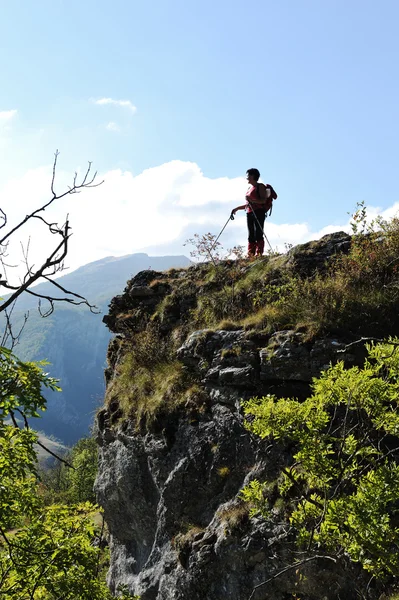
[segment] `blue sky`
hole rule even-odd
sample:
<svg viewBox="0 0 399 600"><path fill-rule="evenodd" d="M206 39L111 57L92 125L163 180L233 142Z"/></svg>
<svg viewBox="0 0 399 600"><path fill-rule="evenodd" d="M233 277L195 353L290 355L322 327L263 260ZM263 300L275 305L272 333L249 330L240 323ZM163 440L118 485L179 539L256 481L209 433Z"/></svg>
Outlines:
<svg viewBox="0 0 399 600"><path fill-rule="evenodd" d="M25 211L30 195L32 202L44 192L54 149L60 149L60 177L91 160L112 185L90 194L83 211L74 206L76 224L92 216L95 227L110 244L97 244L95 236L78 237L72 263L99 258L106 253L121 254L148 248L152 253L184 253L181 243L195 231L219 231L234 206L246 192L245 169L255 166L280 194L269 227L275 243L302 241L318 235L327 228L345 226L350 212L359 200L390 214L398 199L397 173L399 134L399 39L397 32L399 5L395 0L299 0L246 2L239 0L154 0L150 2L121 0L0 0L0 125L0 197L12 198L12 207ZM108 215L110 210L133 223L129 244L111 231L118 227L118 218L99 224L97 212ZM245 224L242 212L227 235L228 243L245 242ZM153 220L156 224L146 239L133 229ZM181 197L182 183L186 194L200 199L193 204ZM159 233L163 223L170 229L170 235ZM84 254L83 245L91 245L92 251ZM101 99L111 99L116 102L96 104ZM160 190L160 177L169 183Z"/></svg>

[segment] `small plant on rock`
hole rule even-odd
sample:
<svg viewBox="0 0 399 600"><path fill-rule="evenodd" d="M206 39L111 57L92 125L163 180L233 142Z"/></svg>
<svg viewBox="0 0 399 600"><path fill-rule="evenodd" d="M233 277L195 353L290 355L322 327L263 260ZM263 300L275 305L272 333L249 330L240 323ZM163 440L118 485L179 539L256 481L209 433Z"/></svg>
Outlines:
<svg viewBox="0 0 399 600"><path fill-rule="evenodd" d="M209 260L215 265L222 259L221 252L222 247L221 243L217 241L216 235L209 232L202 235L196 233L193 238L186 240L185 245L189 244L195 247L190 253L190 256L198 260Z"/></svg>

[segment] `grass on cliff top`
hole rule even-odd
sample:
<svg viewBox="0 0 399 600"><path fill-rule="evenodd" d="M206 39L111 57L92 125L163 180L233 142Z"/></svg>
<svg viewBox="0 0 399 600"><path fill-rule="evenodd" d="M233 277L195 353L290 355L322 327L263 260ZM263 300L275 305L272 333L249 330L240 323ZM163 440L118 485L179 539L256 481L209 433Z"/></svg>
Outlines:
<svg viewBox="0 0 399 600"><path fill-rule="evenodd" d="M169 363L159 363L150 369L145 367L137 367L132 353L127 353L118 369L118 376L112 383L107 393L108 404L117 398L119 407L122 412L122 418L133 417L136 424L143 423L147 426L162 407L169 412L182 401L181 391L182 365L176 361Z"/></svg>
<svg viewBox="0 0 399 600"><path fill-rule="evenodd" d="M175 352L190 332L199 329L244 329L268 335L280 330L293 329L303 332L309 339L319 335L356 333L365 336L397 335L399 326L399 219L395 218L388 222L379 220L376 227L353 235L350 252L332 257L324 268L307 277L303 276L288 255L266 257L253 263L247 260L225 261L215 266L208 264L198 265L170 284L170 291L143 324L141 332L132 331L126 339L122 362L116 366L118 376L113 379L107 390L107 405L118 404L123 417L133 417L137 424L150 422L160 411L171 412L180 405L190 403L191 396L199 406L202 402L200 388L193 390L193 383L182 365L175 357Z"/></svg>
<svg viewBox="0 0 399 600"><path fill-rule="evenodd" d="M272 257L249 266L247 261L238 261L217 266L207 265L211 273L198 298L197 307L191 313L194 328L217 328L223 320L229 322L231 328L257 329L269 333L284 329L300 329L307 332L310 337L331 332L352 330L357 332L367 328L370 334L395 325L399 295L399 219L395 218L388 222L380 219L376 224L353 236L350 252L333 257L322 272L316 272L310 277L302 276L289 266L286 255Z"/></svg>
<svg viewBox="0 0 399 600"><path fill-rule="evenodd" d="M122 420L129 418L133 420L138 428L142 425L147 428L160 412L171 413L182 404L200 411L205 399L202 389L192 381L191 377L187 374L182 363L174 359L173 347L169 339L164 337L159 331L156 326L150 323L145 330L134 335L125 346L122 360L116 367L117 376L113 379L107 389L106 402L108 406L117 405Z"/></svg>

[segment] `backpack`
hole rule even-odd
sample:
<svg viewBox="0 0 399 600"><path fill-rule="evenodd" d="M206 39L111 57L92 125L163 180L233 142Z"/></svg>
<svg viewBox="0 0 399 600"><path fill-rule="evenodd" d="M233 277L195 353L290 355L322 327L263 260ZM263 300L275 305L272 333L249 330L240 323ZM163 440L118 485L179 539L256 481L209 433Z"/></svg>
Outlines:
<svg viewBox="0 0 399 600"><path fill-rule="evenodd" d="M266 216L267 216L269 212L269 217L272 213L273 204L273 200L277 199L278 196L273 187L269 184L265 184L265 189L271 193L267 195L266 201L263 203L265 207L266 212ZM259 186L260 184L258 182L257 187L257 192L259 199L261 198L259 192Z"/></svg>

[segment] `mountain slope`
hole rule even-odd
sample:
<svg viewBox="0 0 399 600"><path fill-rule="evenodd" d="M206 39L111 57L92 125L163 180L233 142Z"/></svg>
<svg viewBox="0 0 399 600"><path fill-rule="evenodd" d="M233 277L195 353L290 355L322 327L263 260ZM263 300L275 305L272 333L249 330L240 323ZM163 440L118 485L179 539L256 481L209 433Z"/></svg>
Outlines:
<svg viewBox="0 0 399 600"><path fill-rule="evenodd" d="M35 423L46 435L54 436L69 445L88 433L94 414L104 395L103 371L105 364L106 349L111 336L102 322L103 314L107 312L107 306L111 298L123 289L127 280L143 269L165 270L174 267L185 267L191 263L185 256L150 257L142 253L120 257L109 257L83 266L73 272L57 279L62 286L84 296L100 310L99 314L93 314L85 307L77 307L62 303L58 304L55 311L50 317L41 318L37 310L37 299L25 293L19 300L12 318L16 329L22 323L24 314L29 312L28 320L15 352L22 360L48 360L51 364L45 369L60 380L62 393L46 392L48 400L48 409L39 424ZM57 289L46 282L35 287L35 292L43 294L53 293Z"/></svg>

